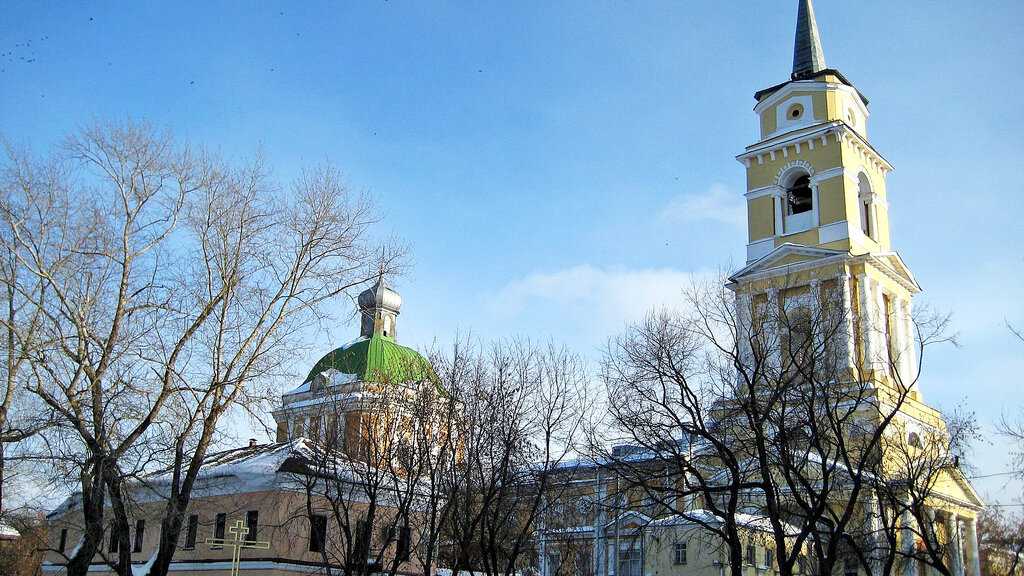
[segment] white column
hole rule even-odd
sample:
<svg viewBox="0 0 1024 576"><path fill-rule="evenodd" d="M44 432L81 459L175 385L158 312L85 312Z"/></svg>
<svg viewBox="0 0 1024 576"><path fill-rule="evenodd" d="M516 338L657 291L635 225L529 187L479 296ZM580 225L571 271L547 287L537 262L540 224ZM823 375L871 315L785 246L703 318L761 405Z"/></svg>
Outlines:
<svg viewBox="0 0 1024 576"><path fill-rule="evenodd" d="M928 530L922 532L930 532L933 541L931 544L937 544L937 521L935 508L928 508L926 511L927 519L929 523ZM939 576L939 572L937 567L930 564L928 573L932 576Z"/></svg>
<svg viewBox="0 0 1024 576"><path fill-rule="evenodd" d="M868 576L882 576L881 553L880 547L884 545L881 535L882 527L877 503L874 494L869 494L865 500L866 529L869 535L868 539L870 551Z"/></svg>
<svg viewBox="0 0 1024 576"><path fill-rule="evenodd" d="M841 334L843 340L842 344L846 357L846 366L851 367L856 367L855 346L855 341L856 335L853 331L853 305L850 279L845 273L841 273L838 278L839 289L842 296L842 301L844 308L843 318L844 324Z"/></svg>
<svg viewBox="0 0 1024 576"><path fill-rule="evenodd" d="M780 186L775 186L771 193L774 200L775 236L780 236L785 234L784 223L785 218L784 218L786 206L785 201L786 190Z"/></svg>
<svg viewBox="0 0 1024 576"><path fill-rule="evenodd" d="M969 518L966 522L966 531L965 535L968 560L968 576L981 576L980 565L980 559L977 535L977 522L976 518Z"/></svg>
<svg viewBox="0 0 1024 576"><path fill-rule="evenodd" d="M964 576L964 570L962 548L960 535L958 518L955 513L950 513L947 517L947 530L949 537L949 543L951 564L950 568L953 576Z"/></svg>
<svg viewBox="0 0 1024 576"><path fill-rule="evenodd" d="M864 359L864 370L876 370L875 320L876 314L876 303L873 296L874 290L874 283L867 274L862 274L858 277L859 281L861 300L860 304L861 314L861 337Z"/></svg>
<svg viewBox="0 0 1024 576"><path fill-rule="evenodd" d="M890 296L892 335L892 347L895 357L891 359L894 379L905 376L904 372L902 369L905 358L905 326L903 320L901 301L894 295Z"/></svg>
<svg viewBox="0 0 1024 576"><path fill-rule="evenodd" d="M766 316L760 328L766 332L767 342L775 344L768 346L768 353L772 356L761 359L770 367L777 370L781 368L782 363L781 336L781 329L779 321L780 310L782 305L779 300L779 290L776 288L771 288L767 291Z"/></svg>
<svg viewBox="0 0 1024 576"><path fill-rule="evenodd" d="M916 537L914 529L914 519L912 514L909 509L902 512L901 519L901 547L904 555L902 567L903 567L903 576L917 576L917 561L914 555L916 552Z"/></svg>
<svg viewBox="0 0 1024 576"><path fill-rule="evenodd" d="M917 377L916 366L916 333L912 317L912 301L908 298L901 306L905 348L903 352L902 361L903 369L901 373L906 383L914 383ZM916 390L916 382L911 388Z"/></svg>
<svg viewBox="0 0 1024 576"><path fill-rule="evenodd" d="M819 208L818 181L816 177L811 177L810 185L812 192L812 220L811 227L819 227L820 223L819 212Z"/></svg>
<svg viewBox="0 0 1024 576"><path fill-rule="evenodd" d="M741 363L747 366L752 365L753 357L753 352L749 337L758 329L752 325L752 313L751 308L753 300L749 294L740 294L736 298L737 337Z"/></svg>

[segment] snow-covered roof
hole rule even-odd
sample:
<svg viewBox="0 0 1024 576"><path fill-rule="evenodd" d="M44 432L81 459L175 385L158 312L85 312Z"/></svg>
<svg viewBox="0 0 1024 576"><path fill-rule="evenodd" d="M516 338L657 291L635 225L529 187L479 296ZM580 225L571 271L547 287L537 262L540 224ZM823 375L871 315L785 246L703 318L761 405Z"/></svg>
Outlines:
<svg viewBox="0 0 1024 576"><path fill-rule="evenodd" d="M287 442L255 445L207 454L197 478L196 487L198 496L205 490L211 493L247 493L289 487L295 476L323 474L322 470L328 470L339 479L356 483L365 477L366 465L342 453L329 450L306 438L300 438ZM169 468L148 474L140 482L140 501L148 497L159 498L173 478L173 470ZM74 493L47 516L53 518L78 508L81 504L80 493Z"/></svg>
<svg viewBox="0 0 1024 576"><path fill-rule="evenodd" d="M652 521L648 526L657 527L663 527L693 525L708 525L724 523L722 518L705 509L695 509L683 514L679 514L668 516ZM739 527L758 531L772 533L770 517L745 513L736 513L736 522ZM796 536L799 532L799 528L791 524L783 523L787 533Z"/></svg>
<svg viewBox="0 0 1024 576"><path fill-rule="evenodd" d="M12 540L17 538L20 536L20 532L12 526L6 523L0 521L0 539L5 540Z"/></svg>

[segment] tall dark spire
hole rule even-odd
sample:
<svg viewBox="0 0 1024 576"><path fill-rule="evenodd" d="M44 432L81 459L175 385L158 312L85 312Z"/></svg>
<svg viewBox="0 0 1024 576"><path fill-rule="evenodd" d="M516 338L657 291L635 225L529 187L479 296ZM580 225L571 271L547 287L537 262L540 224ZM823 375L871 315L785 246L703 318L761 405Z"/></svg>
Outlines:
<svg viewBox="0 0 1024 576"><path fill-rule="evenodd" d="M827 68L816 23L811 0L800 0L795 41L792 78L796 79L817 73Z"/></svg>

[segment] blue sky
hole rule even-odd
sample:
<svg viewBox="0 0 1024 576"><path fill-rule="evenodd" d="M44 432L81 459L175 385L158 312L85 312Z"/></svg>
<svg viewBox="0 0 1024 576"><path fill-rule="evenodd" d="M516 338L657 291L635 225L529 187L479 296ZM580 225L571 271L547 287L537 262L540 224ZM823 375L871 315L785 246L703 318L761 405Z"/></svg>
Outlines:
<svg viewBox="0 0 1024 576"><path fill-rule="evenodd" d="M0 4L0 134L43 149L91 117L147 119L232 158L249 157L261 146L282 181L294 176L302 165L329 159L348 174L354 186L368 188L388 215L378 232L410 242L415 268L396 283L405 301L399 332L401 342L421 349L468 330L486 339L518 334L564 343L594 358L601 343L654 306L677 303L681 285L738 266L744 258L743 167L733 158L758 137L753 92L789 79L797 2L390 2L7 2ZM897 168L888 178L894 245L925 289L916 302L951 312L963 347L931 354L921 386L926 401L948 410L962 404L977 413L986 433L1003 412L1013 414L1024 406L1024 343L1013 339L1004 322L1024 326L1024 189L1020 148L1024 12L1018 2L899 2L819 0L814 4L827 58L870 99L869 140ZM981 475L1005 471L1007 449L991 437L978 444L974 460ZM1011 501L1021 490L996 476L978 482L991 501ZM355 323L323 335L323 352L357 335Z"/></svg>

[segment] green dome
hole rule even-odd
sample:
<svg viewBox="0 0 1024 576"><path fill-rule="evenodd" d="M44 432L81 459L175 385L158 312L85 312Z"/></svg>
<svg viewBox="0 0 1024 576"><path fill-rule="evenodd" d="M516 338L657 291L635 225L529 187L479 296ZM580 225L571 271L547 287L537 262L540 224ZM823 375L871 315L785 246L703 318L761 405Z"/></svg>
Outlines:
<svg viewBox="0 0 1024 576"><path fill-rule="evenodd" d="M358 380L369 382L405 382L427 380L437 381L436 376L429 362L415 350L397 344L394 338L388 337L376 332L370 337L365 337L328 353L316 363L304 382L310 381L322 372L332 368L343 374L354 374Z"/></svg>

